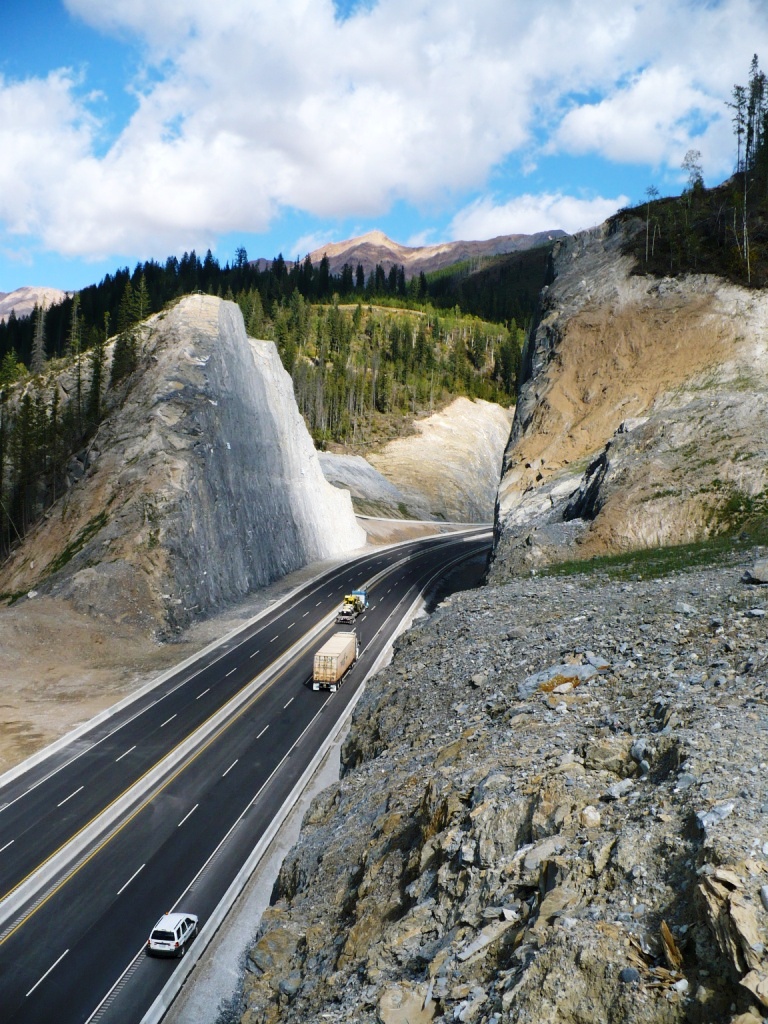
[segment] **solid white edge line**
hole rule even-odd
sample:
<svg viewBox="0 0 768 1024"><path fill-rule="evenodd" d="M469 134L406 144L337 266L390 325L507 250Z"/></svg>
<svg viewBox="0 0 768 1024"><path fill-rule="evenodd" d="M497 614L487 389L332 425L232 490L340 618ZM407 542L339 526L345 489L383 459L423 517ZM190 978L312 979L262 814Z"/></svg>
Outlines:
<svg viewBox="0 0 768 1024"><path fill-rule="evenodd" d="M184 824L188 818L192 815L199 806L199 802L188 812L182 820L178 823L177 828Z"/></svg>
<svg viewBox="0 0 768 1024"><path fill-rule="evenodd" d="M118 891L116 895L119 896L138 875L142 871L146 864L142 864L141 866L128 880Z"/></svg>
<svg viewBox="0 0 768 1024"><path fill-rule="evenodd" d="M119 757L115 759L115 763L117 763L134 750L136 749L136 744L123 753Z"/></svg>
<svg viewBox="0 0 768 1024"><path fill-rule="evenodd" d="M84 785L82 785L74 791L67 797L59 803L58 802L57 807L61 807L62 806L81 791L84 789Z"/></svg>
<svg viewBox="0 0 768 1024"><path fill-rule="evenodd" d="M214 641L178 664L151 678L134 692L39 750L0 775L0 786L5 786L50 756L69 745L99 724L107 720L206 656L221 649L221 653L207 668L211 666L227 653L226 646L230 640L236 641L236 648L254 638L252 634L238 640L239 635L251 629L262 619L303 592L310 597L312 588L326 573L335 571L345 564L346 559L341 559L333 567L318 572L316 577L296 586L273 605L269 605L247 622ZM449 525L457 528L446 533L440 532L423 539L440 543L448 537L467 532L471 535L462 539L466 541L493 536L492 530L488 529L480 535L475 532L484 524L448 524L416 520L402 520L398 523L416 523L444 527ZM114 730L87 747L80 750L71 758L48 773L16 799L4 805L3 810L62 770L89 750L114 734ZM387 552L413 545L416 541L412 538L381 547ZM153 706L199 673L195 672L192 677L187 677L149 706ZM374 552L357 556L371 561L371 566L383 564L383 560L376 562ZM121 729L149 708L145 707L117 727ZM380 517L359 515L358 518L385 521Z"/></svg>
<svg viewBox="0 0 768 1024"><path fill-rule="evenodd" d="M193 949L193 955L185 957L143 1017L140 1024L159 1024L197 963L239 895L305 789L316 770L342 732L362 694L367 680L385 665L390 655L388 644L359 685L354 696L310 762L288 797L274 816L270 825L255 847L202 929ZM178 903L195 884L219 849L242 820L245 812L234 823L181 896ZM290 750L264 783L249 805L255 802L288 757ZM424 597L420 594L401 619L401 625L410 619ZM296 748L322 712L321 707L291 749ZM390 641L390 645L401 630L396 629ZM97 1008L85 1024L89 1024L97 1012ZM449 569L463 559L450 562ZM427 581L427 587L433 582L433 577ZM121 977L131 968L129 964ZM385 627L383 623L376 635Z"/></svg>
<svg viewBox="0 0 768 1024"><path fill-rule="evenodd" d="M25 998L30 996L34 991L55 968L68 953L70 949L67 949L44 974L26 994Z"/></svg>

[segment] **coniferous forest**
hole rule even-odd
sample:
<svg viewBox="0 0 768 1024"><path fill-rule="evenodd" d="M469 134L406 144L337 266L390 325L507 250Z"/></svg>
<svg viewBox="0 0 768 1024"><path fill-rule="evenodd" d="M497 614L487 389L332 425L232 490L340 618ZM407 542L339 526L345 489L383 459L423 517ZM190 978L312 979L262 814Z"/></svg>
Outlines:
<svg viewBox="0 0 768 1024"><path fill-rule="evenodd" d="M616 223L639 217L645 229L633 235L626 248L636 259L636 272L661 276L685 273L713 273L745 287L768 287L768 83L755 54L752 60L746 85L735 85L727 106L730 111L735 143L734 173L728 180L713 188L706 189L700 151L689 150L681 166L687 177L687 185L680 196L658 198L658 191L653 185L646 188L646 201L635 207L619 211L613 219Z"/></svg>
<svg viewBox="0 0 768 1024"><path fill-rule="evenodd" d="M280 256L262 271L239 249L233 264L222 267L209 251L201 262L194 252L161 264L152 261L122 269L49 309L0 325L0 556L9 552L69 483L75 453L82 456L105 414L123 400L141 360L140 323L186 294L202 292L237 301L250 336L275 341L284 366L291 375L298 405L318 446L336 442L361 450L402 433L415 415L437 409L453 396L464 395L509 404L514 400L525 322L530 319L543 278L547 251L495 259L471 273L461 265L431 281L424 275L407 282L403 268L377 269L366 279L361 267L332 275L325 257L316 268L309 258L289 266ZM492 309L498 322L482 318L472 310ZM115 340L108 360L107 344Z"/></svg>

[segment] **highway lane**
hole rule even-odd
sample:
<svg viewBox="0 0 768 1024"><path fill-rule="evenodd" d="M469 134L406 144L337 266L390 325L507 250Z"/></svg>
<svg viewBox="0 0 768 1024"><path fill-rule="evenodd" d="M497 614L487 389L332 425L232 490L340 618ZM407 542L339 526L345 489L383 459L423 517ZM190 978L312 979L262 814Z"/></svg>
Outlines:
<svg viewBox="0 0 768 1024"><path fill-rule="evenodd" d="M355 684L385 641L370 644L345 686L332 697L307 690L312 651L322 638L257 694L228 727L185 766L58 890L0 945L0 1002L9 1020L85 1020L144 942L148 929L218 848L214 861L195 884L193 911L204 917L212 911L237 868L301 774L308 759L337 716L324 710L354 698ZM361 623L361 633L372 637L418 577L432 572L433 552L415 558L400 571L402 578L373 589L372 609ZM166 977L168 964L145 964L142 956L106 1013L110 1020L140 1019L124 1016L126 997L132 1007L147 1006ZM231 828L230 839L218 847ZM257 805L250 803L261 790Z"/></svg>
<svg viewBox="0 0 768 1024"><path fill-rule="evenodd" d="M205 656L200 667L189 666L86 735L77 738L71 746L0 789L0 902L93 820L254 679L264 672L317 622L337 608L344 593L406 557L452 542L449 537L418 541L403 548L369 553L326 573L300 590L289 604L277 607L235 638Z"/></svg>

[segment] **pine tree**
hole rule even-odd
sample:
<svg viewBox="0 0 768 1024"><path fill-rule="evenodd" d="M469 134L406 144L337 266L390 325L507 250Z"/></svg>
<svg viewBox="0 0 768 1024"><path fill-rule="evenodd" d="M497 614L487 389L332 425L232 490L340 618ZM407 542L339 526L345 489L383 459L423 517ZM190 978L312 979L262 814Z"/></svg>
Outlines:
<svg viewBox="0 0 768 1024"><path fill-rule="evenodd" d="M120 332L126 331L136 323L138 319L138 315L136 298L134 290L130 280L127 280L118 309L117 326L117 330Z"/></svg>
<svg viewBox="0 0 768 1024"><path fill-rule="evenodd" d="M79 304L79 293L75 293L73 300L69 335L67 343L67 351L75 364L75 419L78 435L82 435L83 423L83 392L82 369L82 327Z"/></svg>
<svg viewBox="0 0 768 1024"><path fill-rule="evenodd" d="M114 345L110 375L110 387L114 387L120 381L134 372L138 363L136 334L131 330L127 330L118 335Z"/></svg>
<svg viewBox="0 0 768 1024"><path fill-rule="evenodd" d="M105 312L103 333L97 330L93 330L93 339L90 351L90 357L91 379L88 398L87 411L88 420L94 425L100 423L102 412L102 392L104 376L104 362L106 341L109 335L109 314Z"/></svg>
<svg viewBox="0 0 768 1024"><path fill-rule="evenodd" d="M264 321L264 313L262 300L259 291L254 289L251 296L251 306L247 324L247 332L250 337L258 339L262 337Z"/></svg>
<svg viewBox="0 0 768 1024"><path fill-rule="evenodd" d="M141 322L151 313L150 306L149 295L147 287L145 274L143 272L139 279L139 287L135 290L134 305L134 312L136 321Z"/></svg>
<svg viewBox="0 0 768 1024"><path fill-rule="evenodd" d="M33 314L35 325L32 350L30 364L30 369L33 374L38 375L42 372L46 360L45 343L45 320L46 312L44 302L41 306L35 305Z"/></svg>

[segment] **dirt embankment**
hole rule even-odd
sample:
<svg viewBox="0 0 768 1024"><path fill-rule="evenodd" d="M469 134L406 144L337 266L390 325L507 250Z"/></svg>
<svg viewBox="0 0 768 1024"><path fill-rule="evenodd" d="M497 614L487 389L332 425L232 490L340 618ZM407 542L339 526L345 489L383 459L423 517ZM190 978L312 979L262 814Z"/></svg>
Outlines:
<svg viewBox="0 0 768 1024"><path fill-rule="evenodd" d="M631 262L619 254L619 241L602 229L562 244L555 265L558 276L545 294L542 318L529 352L531 375L521 391L499 491L496 568L502 575L548 562L699 539L727 525L732 510L766 501L768 362L768 297L706 276L659 280L631 275ZM574 500L580 487L584 501Z"/></svg>

